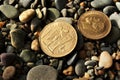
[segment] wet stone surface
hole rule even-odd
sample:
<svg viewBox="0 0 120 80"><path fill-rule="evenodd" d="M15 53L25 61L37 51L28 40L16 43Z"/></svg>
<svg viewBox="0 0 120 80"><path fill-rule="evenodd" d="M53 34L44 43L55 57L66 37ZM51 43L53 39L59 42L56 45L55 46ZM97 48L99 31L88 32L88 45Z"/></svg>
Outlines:
<svg viewBox="0 0 120 80"><path fill-rule="evenodd" d="M120 0L0 0L0 80L120 80ZM104 38L100 39L89 39L83 35L78 26L79 18L86 12L91 11L95 11L93 10L99 11L103 13L107 16L111 23L111 29L109 33ZM44 39L43 44L47 46L45 49L49 49L50 52L54 51L58 52L53 54L57 56L60 52L64 52L61 54L65 54L65 50L67 50L66 43L68 47L70 45L69 41L73 39L72 32L68 35L70 31L62 26L60 26L59 30L55 31L56 27L60 25L56 23L56 26L51 26L47 29L45 34L41 37L40 35L45 27L47 25L54 22L55 23L61 22L62 25L66 25L64 24L67 23L72 26L75 31L77 35L77 43L74 48L67 55L60 57L53 57L46 54L43 50L41 46L40 37ZM92 21L94 29L99 30L99 25L100 23L99 19L93 18L86 18L86 22L88 22L85 27L86 28L88 24ZM106 22L103 22L105 25L100 25L100 27L104 27L106 25ZM89 26L88 31L92 28ZM50 29L54 27L53 31ZM95 25L94 22L98 22ZM73 43L74 41L70 42Z"/></svg>

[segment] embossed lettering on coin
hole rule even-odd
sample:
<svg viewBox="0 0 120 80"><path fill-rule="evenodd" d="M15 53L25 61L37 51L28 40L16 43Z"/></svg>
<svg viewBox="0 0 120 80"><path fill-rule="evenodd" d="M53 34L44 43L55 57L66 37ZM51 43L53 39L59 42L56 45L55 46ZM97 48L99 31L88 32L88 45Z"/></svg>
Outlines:
<svg viewBox="0 0 120 80"><path fill-rule="evenodd" d="M77 34L74 28L69 24L65 22L54 22L52 23L51 23L45 26L45 27L42 31L40 35L40 39L39 37L41 47L44 52L48 55L54 57L60 57L64 56L68 54L75 48L77 41Z"/></svg>
<svg viewBox="0 0 120 80"><path fill-rule="evenodd" d="M79 18L78 23L78 27L82 34L86 37L92 39L100 39L106 36L107 34L108 36L108 32L109 33L111 29L111 25L110 21L107 16L103 13L99 11L89 11L85 13Z"/></svg>

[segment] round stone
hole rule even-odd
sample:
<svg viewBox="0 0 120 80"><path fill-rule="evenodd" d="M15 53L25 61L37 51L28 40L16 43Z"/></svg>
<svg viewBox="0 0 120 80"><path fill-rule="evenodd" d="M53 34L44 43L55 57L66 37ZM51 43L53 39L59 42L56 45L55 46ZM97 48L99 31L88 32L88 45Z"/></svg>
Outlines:
<svg viewBox="0 0 120 80"><path fill-rule="evenodd" d="M57 76L58 76L57 70L52 67L45 65L38 65L40 66L36 66L31 69L30 70L27 75L27 80L57 80Z"/></svg>
<svg viewBox="0 0 120 80"><path fill-rule="evenodd" d="M73 26L67 23L62 21L63 22L54 22L49 24L44 27L40 34L39 39L41 48L43 51L43 52L52 57L62 57L69 54L70 53L72 52L75 47L77 43L77 35L76 30L72 27Z"/></svg>
<svg viewBox="0 0 120 80"><path fill-rule="evenodd" d="M100 55L99 65L100 67L104 67L106 70L106 68L110 68L112 66L113 62L112 57L107 51L103 51Z"/></svg>
<svg viewBox="0 0 120 80"><path fill-rule="evenodd" d="M92 39L96 40L94 39L100 39L108 35L111 29L111 23L108 17L103 13L99 11L89 11L87 12L82 15L81 16L78 21L78 27L81 32L86 38Z"/></svg>
<svg viewBox="0 0 120 80"><path fill-rule="evenodd" d="M3 75L2 76L4 80L8 80L12 78L14 75L16 70L14 66L8 66L8 68L7 66L3 72Z"/></svg>

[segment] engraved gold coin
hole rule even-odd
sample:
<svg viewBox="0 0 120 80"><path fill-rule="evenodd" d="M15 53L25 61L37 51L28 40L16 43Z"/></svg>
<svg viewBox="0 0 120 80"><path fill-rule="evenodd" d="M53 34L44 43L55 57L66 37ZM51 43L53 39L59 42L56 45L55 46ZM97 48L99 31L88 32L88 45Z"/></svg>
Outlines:
<svg viewBox="0 0 120 80"><path fill-rule="evenodd" d="M78 19L78 24L77 24L80 31L83 35L84 36L87 38L95 40L93 39L99 39L103 38L108 35L111 29L111 23L108 17L103 13L99 11L89 11L80 16L79 21Z"/></svg>
<svg viewBox="0 0 120 80"><path fill-rule="evenodd" d="M51 23L50 23L44 27L40 34L39 40L42 51L46 54L52 57L62 57L67 55L72 52L75 47L77 43L77 35L76 31L73 27L73 26L66 22L53 22Z"/></svg>

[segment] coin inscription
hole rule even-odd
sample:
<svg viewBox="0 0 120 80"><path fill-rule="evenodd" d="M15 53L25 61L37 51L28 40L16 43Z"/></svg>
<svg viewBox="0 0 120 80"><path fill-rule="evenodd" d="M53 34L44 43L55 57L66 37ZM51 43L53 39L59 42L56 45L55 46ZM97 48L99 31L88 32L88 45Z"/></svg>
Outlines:
<svg viewBox="0 0 120 80"><path fill-rule="evenodd" d="M111 25L110 21L107 16L103 13L99 11L89 11L85 13L79 18L78 23L78 25L79 29L84 36L91 39L99 39L104 37L109 33L111 29Z"/></svg>
<svg viewBox="0 0 120 80"><path fill-rule="evenodd" d="M40 35L40 41L41 47L44 52L50 56L55 57L60 57L64 56L68 54L75 48L77 41L77 34L73 27L69 24L65 22L55 22L51 23L45 26L45 27L42 31Z"/></svg>

